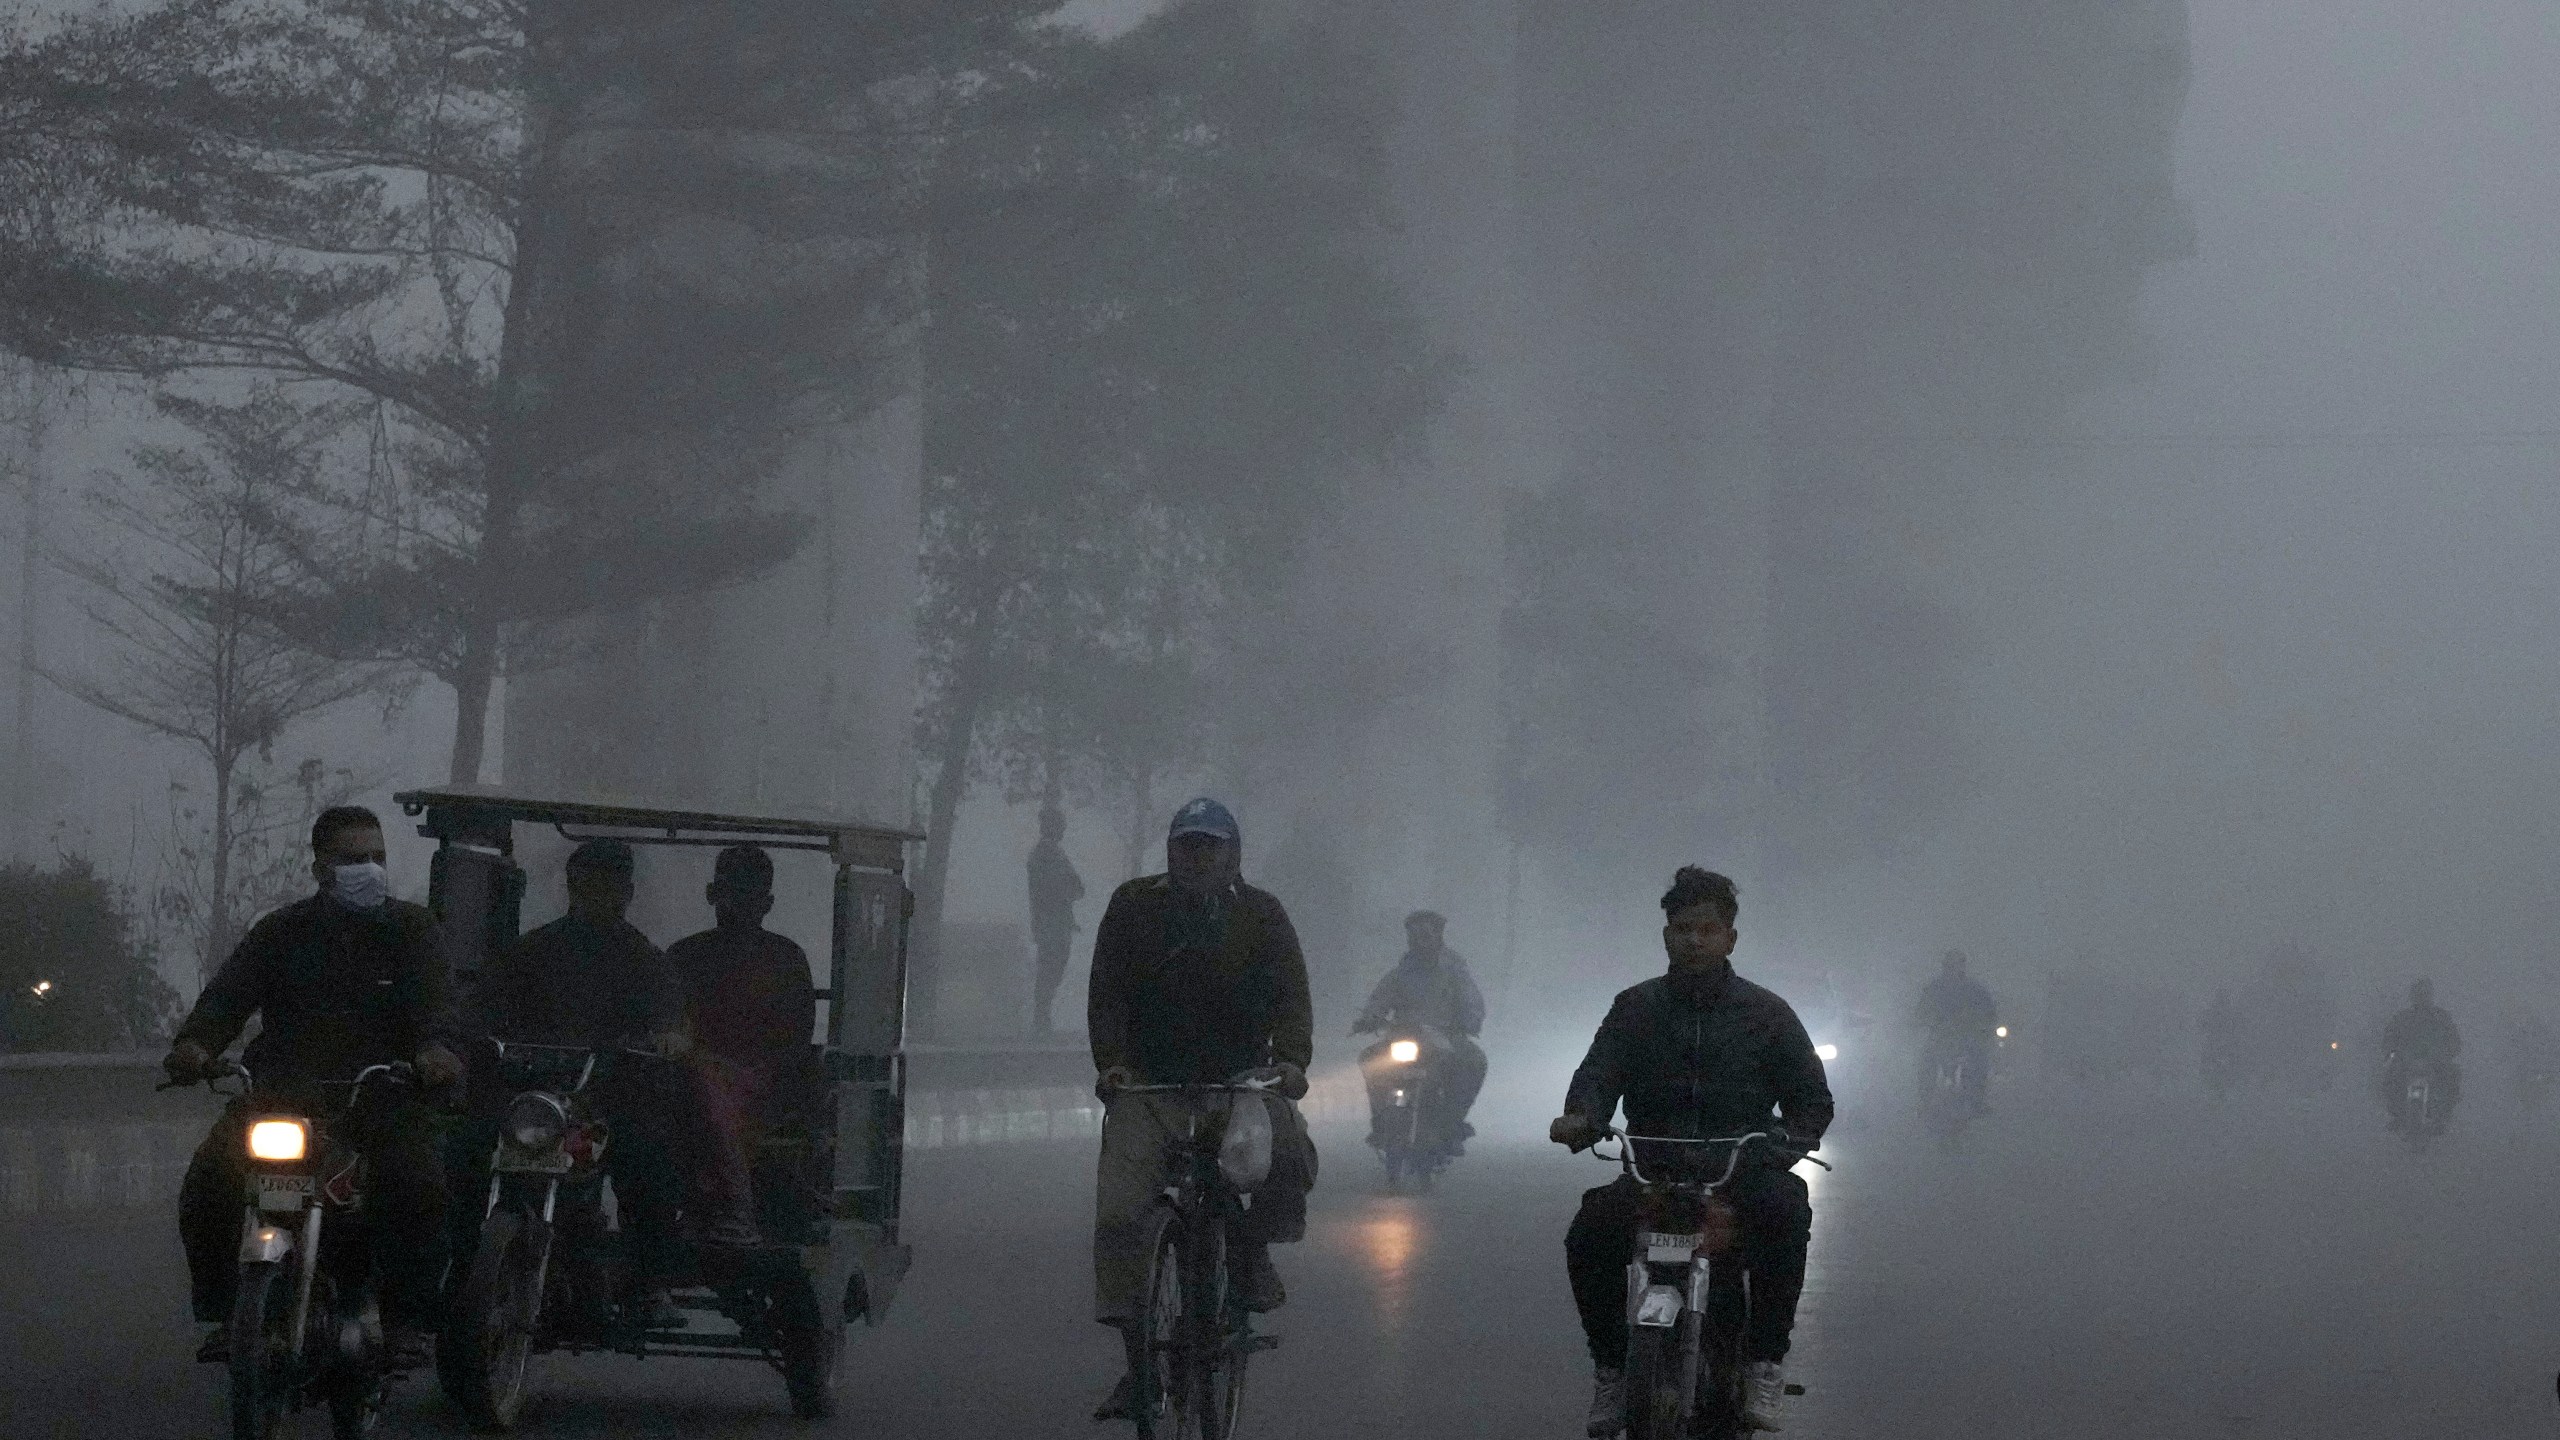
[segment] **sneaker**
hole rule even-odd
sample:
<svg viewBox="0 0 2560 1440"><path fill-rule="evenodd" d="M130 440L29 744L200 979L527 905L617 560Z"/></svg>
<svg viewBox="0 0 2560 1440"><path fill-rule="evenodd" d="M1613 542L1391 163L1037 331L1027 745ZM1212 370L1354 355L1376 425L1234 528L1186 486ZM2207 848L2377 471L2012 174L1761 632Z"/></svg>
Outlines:
<svg viewBox="0 0 2560 1440"><path fill-rule="evenodd" d="M1769 1361L1748 1362L1744 1368L1744 1401L1741 1420L1746 1428L1765 1431L1780 1431L1785 1394L1782 1364Z"/></svg>
<svg viewBox="0 0 2560 1440"><path fill-rule="evenodd" d="M203 1363L227 1364L230 1358L230 1339L227 1324L218 1324L212 1326L201 1342L195 1354L196 1362Z"/></svg>
<svg viewBox="0 0 2560 1440"><path fill-rule="evenodd" d="M1586 1427L1586 1434L1591 1437L1606 1437L1620 1434L1624 1427L1624 1378L1622 1369L1600 1367L1595 1369L1594 1391Z"/></svg>
<svg viewBox="0 0 2560 1440"><path fill-rule="evenodd" d="M1285 1288L1265 1244L1238 1243L1230 1255L1230 1279L1238 1304L1248 1312L1259 1314L1276 1310L1286 1304Z"/></svg>

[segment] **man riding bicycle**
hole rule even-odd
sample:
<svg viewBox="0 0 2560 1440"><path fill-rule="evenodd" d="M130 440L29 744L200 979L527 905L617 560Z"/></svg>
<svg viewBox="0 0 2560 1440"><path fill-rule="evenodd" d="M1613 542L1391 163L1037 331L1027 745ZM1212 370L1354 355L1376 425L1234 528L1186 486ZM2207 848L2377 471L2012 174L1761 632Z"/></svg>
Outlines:
<svg viewBox="0 0 2560 1440"><path fill-rule="evenodd" d="M1549 1138L1578 1152L1599 1141L1622 1100L1631 1134L1704 1139L1764 1130L1801 1152L1815 1149L1834 1116L1833 1100L1811 1039L1787 1001L1734 973L1730 959L1737 940L1738 890L1730 878L1695 867L1682 867L1661 902L1669 972L1619 993L1571 1083L1563 1114L1551 1123ZM1750 1328L1743 1338L1746 1382L1744 1421L1757 1429L1779 1429L1785 1388L1782 1368L1804 1279L1811 1225L1810 1192L1786 1161L1755 1146L1744 1152L1726 1196L1735 1208L1752 1297ZM1629 1345L1625 1273L1639 1223L1637 1183L1626 1177L1587 1192L1566 1238L1568 1273L1595 1366L1595 1390L1586 1432L1596 1438L1622 1429L1623 1370Z"/></svg>
<svg viewBox="0 0 2560 1440"><path fill-rule="evenodd" d="M272 1109L316 1109L319 1086L353 1080L367 1065L412 1061L428 1086L449 1088L464 1076L448 965L428 910L389 898L383 827L369 809L332 806L315 819L310 835L317 894L271 912L253 925L205 987L162 1063L173 1081L206 1079L218 1057L256 1015L263 1026L242 1055L255 1089L229 1103L194 1154L182 1183L178 1212L197 1318L213 1326L197 1355L203 1361L227 1360L245 1178L243 1132L250 1117ZM365 1151L373 1178L366 1202L386 1243L378 1251L386 1334L396 1361L415 1364L427 1354L442 1263L447 1192L435 1147L436 1121L415 1099L403 1104Z"/></svg>
<svg viewBox="0 0 2560 1440"><path fill-rule="evenodd" d="M1988 1088L1992 1054L1999 1024L1997 1004L1987 987L1967 973L1968 959L1962 950L1948 950L1943 957L1941 972L1923 988L1913 1014L1925 1040L1920 1081L1924 1097L1933 1081L1935 1067L1942 1058L1955 1056L1963 1058L1963 1099L1975 1115L1989 1114Z"/></svg>
<svg viewBox="0 0 2560 1440"><path fill-rule="evenodd" d="M1167 1142L1200 1102L1172 1093L1118 1094L1135 1086L1219 1083L1247 1075L1271 1082L1275 1141L1272 1171L1230 1241L1231 1280L1245 1309L1267 1313L1286 1301L1267 1246L1302 1239L1316 1155L1293 1101L1306 1093L1312 1019L1307 974L1295 931L1280 900L1240 879L1240 830L1225 806L1204 797L1182 806L1169 829L1167 873L1129 881L1113 893L1097 931L1089 988L1088 1029L1099 1094L1107 1103L1097 1172L1094 1250L1097 1319L1122 1331L1130 1366L1095 1418L1127 1417L1135 1405L1141 1339L1136 1326L1148 1262L1148 1217L1163 1184Z"/></svg>

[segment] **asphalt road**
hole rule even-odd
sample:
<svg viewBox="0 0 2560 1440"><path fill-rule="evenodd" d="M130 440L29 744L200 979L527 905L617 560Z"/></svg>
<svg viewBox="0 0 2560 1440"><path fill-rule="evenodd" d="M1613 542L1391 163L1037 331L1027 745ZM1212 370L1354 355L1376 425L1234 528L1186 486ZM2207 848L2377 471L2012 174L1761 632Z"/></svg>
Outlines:
<svg viewBox="0 0 2560 1440"><path fill-rule="evenodd" d="M2525 1117L2480 1100L2437 1153L2402 1154L2354 1098L2235 1104L2218 1112L2187 1098L2049 1097L2014 1091L1957 1152L1872 1122L1841 1135L1827 1153L1841 1168L1817 1182L1814 1269L1791 1376L1808 1386L1788 1433L1811 1437L2142 1437L2555 1437L2553 1371L2560 1363L2559 1116ZM1580 1188L1608 1177L1602 1167L1526 1141L1526 1112L1486 1116L1488 1137L1430 1198L1380 1196L1374 1164L1347 1136L1331 1136L1308 1244L1280 1254L1294 1300L1275 1325L1286 1343L1257 1362L1244 1433L1270 1440L1371 1436L1434 1440L1577 1436L1589 1376L1561 1274L1560 1237ZM888 1322L853 1339L836 1435L1040 1437L1104 1434L1083 1417L1111 1374L1117 1346L1086 1315L1087 1144L1031 1142L917 1156L908 1201L919 1263ZM209 1437L220 1433L220 1376L192 1363L175 1240L165 1206L1 1219L0 1436ZM738 1362L588 1358L548 1363L527 1435L735 1437L810 1433L788 1417L778 1376ZM401 1391L387 1436L461 1433L423 1378Z"/></svg>

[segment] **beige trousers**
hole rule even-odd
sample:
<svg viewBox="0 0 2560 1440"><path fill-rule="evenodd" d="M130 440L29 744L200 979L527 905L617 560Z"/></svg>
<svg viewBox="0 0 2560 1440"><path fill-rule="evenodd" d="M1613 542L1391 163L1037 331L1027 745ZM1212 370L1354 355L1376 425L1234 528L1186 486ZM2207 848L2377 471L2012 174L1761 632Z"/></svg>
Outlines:
<svg viewBox="0 0 2560 1440"><path fill-rule="evenodd" d="M1167 1150L1197 1113L1218 1111L1241 1097L1217 1096L1193 1098L1167 1093L1122 1095L1108 1102L1097 1165L1094 1241L1095 1315L1103 1323L1117 1325L1136 1317L1145 1287L1155 1202L1168 1180ZM1314 1181L1314 1154L1302 1117L1293 1103L1274 1095L1262 1099L1273 1108L1275 1151L1272 1178L1250 1198L1248 1213L1234 1238L1284 1244L1303 1238L1307 1193Z"/></svg>

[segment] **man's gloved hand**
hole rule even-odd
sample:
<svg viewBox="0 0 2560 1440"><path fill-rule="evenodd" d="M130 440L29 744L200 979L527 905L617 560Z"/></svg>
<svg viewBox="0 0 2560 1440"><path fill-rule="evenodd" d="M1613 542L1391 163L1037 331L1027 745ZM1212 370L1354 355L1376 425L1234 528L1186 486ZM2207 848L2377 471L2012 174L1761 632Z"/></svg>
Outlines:
<svg viewBox="0 0 2560 1440"><path fill-rule="evenodd" d="M1602 1138L1601 1127L1586 1117L1572 1112L1555 1118L1550 1124L1549 1137L1553 1143L1564 1145L1571 1151L1577 1153L1590 1148Z"/></svg>
<svg viewBox="0 0 2560 1440"><path fill-rule="evenodd" d="M431 1089L446 1089L459 1084L467 1073L463 1061L451 1050L440 1044L429 1044L416 1053L415 1064L421 1082Z"/></svg>
<svg viewBox="0 0 2560 1440"><path fill-rule="evenodd" d="M173 1082L190 1083L204 1079L212 1057L200 1043L182 1038L174 1043L162 1063L162 1068Z"/></svg>
<svg viewBox="0 0 2560 1440"><path fill-rule="evenodd" d="M1302 1067L1286 1062L1279 1062L1248 1072L1247 1078L1262 1082L1271 1090L1293 1101L1301 1099L1309 1092L1309 1082Z"/></svg>
<svg viewBox="0 0 2560 1440"><path fill-rule="evenodd" d="M1108 1102L1116 1092L1132 1087L1140 1082L1133 1068L1126 1066L1112 1066L1100 1072L1093 1088L1097 1098Z"/></svg>

